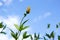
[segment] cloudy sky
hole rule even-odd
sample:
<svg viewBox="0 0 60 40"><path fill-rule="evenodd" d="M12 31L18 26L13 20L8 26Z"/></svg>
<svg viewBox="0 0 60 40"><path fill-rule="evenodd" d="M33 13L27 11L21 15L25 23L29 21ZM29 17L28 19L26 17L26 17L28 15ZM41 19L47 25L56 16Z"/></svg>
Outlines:
<svg viewBox="0 0 60 40"><path fill-rule="evenodd" d="M30 20L27 22L26 25L30 25L29 29L28 29L28 33L30 33L33 34L35 31L36 33L40 33L42 37L45 33L51 33L51 31L53 31L54 29L55 33L57 34L55 35L56 37L55 37L55 40L57 40L57 35L59 35L60 33L58 30L60 30L60 28L56 30L55 25L58 24L60 22L60 16L59 15L60 15L60 0L0 0L0 22L3 21L4 23L7 24L7 27L8 27L14 30L13 31L15 31L15 28L14 25L16 23L16 24L19 24L19 22L23 16L23 15L26 10L27 7L30 6L31 7L31 11L30 14L26 17L26 20L27 18L30 19ZM0 34L0 40L14 40L12 37L10 37L11 35L8 34L8 35L3 35L3 34ZM47 24L49 24L50 23L51 24L51 28L47 30ZM5 32L10 33L8 31ZM7 29L8 30L8 29ZM3 35L3 36L2 35ZM3 37L3 38L2 38Z"/></svg>

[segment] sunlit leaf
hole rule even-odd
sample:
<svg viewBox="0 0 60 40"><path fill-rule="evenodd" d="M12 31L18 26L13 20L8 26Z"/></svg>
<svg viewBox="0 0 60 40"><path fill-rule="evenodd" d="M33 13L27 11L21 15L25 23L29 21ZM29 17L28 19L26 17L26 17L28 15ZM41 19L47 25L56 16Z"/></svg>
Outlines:
<svg viewBox="0 0 60 40"><path fill-rule="evenodd" d="M26 26L22 29L24 30L28 28L30 26Z"/></svg>
<svg viewBox="0 0 60 40"><path fill-rule="evenodd" d="M52 31L50 36L53 38L54 38L54 31Z"/></svg>
<svg viewBox="0 0 60 40"><path fill-rule="evenodd" d="M22 31L23 29L23 24L21 24L19 28L19 31Z"/></svg>
<svg viewBox="0 0 60 40"><path fill-rule="evenodd" d="M15 26L17 30L19 30L19 26L16 24L13 25Z"/></svg>

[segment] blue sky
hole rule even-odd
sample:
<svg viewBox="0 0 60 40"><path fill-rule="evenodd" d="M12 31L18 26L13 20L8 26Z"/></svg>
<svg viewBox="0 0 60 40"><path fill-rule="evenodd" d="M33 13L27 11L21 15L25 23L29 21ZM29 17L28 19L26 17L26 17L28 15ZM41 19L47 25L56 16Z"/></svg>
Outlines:
<svg viewBox="0 0 60 40"><path fill-rule="evenodd" d="M11 23L13 23L13 24L17 22L17 25L19 22L18 22L20 19L21 18L26 10L26 8L29 6L31 7L31 11L30 14L27 17L26 19L29 18L30 19L27 24L30 25L29 33L34 33L35 31L36 33L41 33L41 35L45 34L47 32L49 33L53 30L56 32L56 35L58 35L60 32L58 31L60 29L56 30L55 25L58 24L60 22L60 0L0 0L0 17L1 19L0 19L2 21L3 20L5 23L9 25L10 23L8 24L9 20ZM46 29L47 28L47 25L49 23L51 24L51 28L49 30ZM57 36L55 40L57 40ZM13 20L15 20L14 22ZM6 23L6 21L8 22ZM7 21L8 20L8 21ZM10 25L11 26L11 25ZM57 33L58 32L58 33Z"/></svg>

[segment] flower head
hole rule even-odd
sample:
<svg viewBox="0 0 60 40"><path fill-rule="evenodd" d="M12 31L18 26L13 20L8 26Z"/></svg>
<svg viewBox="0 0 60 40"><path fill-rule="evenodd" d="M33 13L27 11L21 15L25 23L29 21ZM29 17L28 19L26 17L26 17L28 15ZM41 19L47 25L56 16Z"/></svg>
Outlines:
<svg viewBox="0 0 60 40"><path fill-rule="evenodd" d="M26 10L26 13L29 14L30 12L30 6L28 6Z"/></svg>

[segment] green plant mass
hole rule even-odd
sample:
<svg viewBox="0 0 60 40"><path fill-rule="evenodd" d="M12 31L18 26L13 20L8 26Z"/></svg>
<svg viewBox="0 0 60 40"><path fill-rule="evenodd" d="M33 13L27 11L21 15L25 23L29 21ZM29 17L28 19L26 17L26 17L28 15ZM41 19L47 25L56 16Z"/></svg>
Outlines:
<svg viewBox="0 0 60 40"><path fill-rule="evenodd" d="M17 30L17 32L15 32L11 29L7 27L6 27L7 26L2 23L4 22L0 22L0 29L2 29L0 32L0 34L4 34L7 35L6 32L3 31L7 28L11 31L10 32L11 37L12 37L16 40L18 40L22 33L22 39L20 40L23 40L29 38L31 39L29 40L39 40L44 39L42 40L48 40L52 38L52 40L54 40L55 36L55 31L52 31L50 34L46 33L45 34L43 37L40 37L40 34L35 33L32 35L33 34L28 34L28 32L23 30L25 30L30 27L28 26L29 25L25 26L26 22L28 22L29 19L25 20L24 19L29 13L30 15L30 9L32 8L28 7L27 8L26 13L24 13L24 14L19 25L18 24L14 24L14 26ZM58 24L56 24L56 28L58 29L60 25L60 23ZM51 24L48 24L47 27L48 30L51 26ZM60 35L58 35L58 40L60 40ZM24 31L23 33L21 32ZM47 38L48 38L49 39L47 39Z"/></svg>

